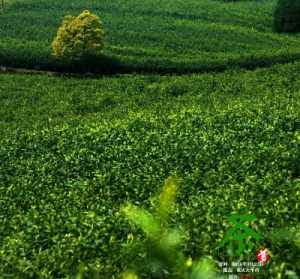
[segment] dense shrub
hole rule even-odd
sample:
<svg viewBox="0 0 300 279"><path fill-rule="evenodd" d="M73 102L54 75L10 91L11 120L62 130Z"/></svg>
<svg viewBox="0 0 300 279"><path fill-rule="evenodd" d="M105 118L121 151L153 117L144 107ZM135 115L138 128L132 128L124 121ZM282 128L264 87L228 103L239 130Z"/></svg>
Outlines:
<svg viewBox="0 0 300 279"><path fill-rule="evenodd" d="M300 0L279 0L276 7L274 14L274 30L278 32L300 32Z"/></svg>
<svg viewBox="0 0 300 279"><path fill-rule="evenodd" d="M89 11L85 10L78 17L72 16L66 16L61 26L58 30L57 35L54 40L52 44L53 53L54 57L65 62L86 62L93 59L100 57L104 46L104 33L100 19Z"/></svg>
<svg viewBox="0 0 300 279"><path fill-rule="evenodd" d="M119 215L119 205L126 201L139 207L153 209L151 200L163 178L174 173L183 178L175 207L170 216L170 226L182 225L190 234L181 249L184 254L195 258L210 254L214 259L223 261L228 259L218 251L219 243L228 227L226 218L230 213L242 210L254 212L259 221L256 231L264 237L263 243L273 254L270 272L266 278L274 278L288 269L299 273L300 260L299 256L300 248L293 242L269 240L269 232L279 228L295 228L299 226L300 181L297 170L300 156L300 132L297 124L300 112L291 106L286 110L286 102L253 106L238 105L230 109L208 113L182 110L166 118L137 118L127 124L120 123L116 126L102 127L98 122L79 125L75 123L41 131L19 132L13 137L4 136L0 138L0 184L2 226L0 226L0 274L12 275L16 278L46 278L42 273L48 274L48 278L65 278L71 273L76 273L81 263L85 265L87 278L93 278L92 273L104 274L101 278L109 278L123 270L132 262L120 255L124 242L132 238L144 240L144 235L138 228L132 227ZM139 278L151 278L148 273Z"/></svg>
<svg viewBox="0 0 300 279"><path fill-rule="evenodd" d="M257 218L254 229L264 237L264 243L271 253L270 272L257 278L288 278L286 274L300 274L299 214L300 200L300 83L299 78L300 62L266 69L185 76L124 76L89 79L77 78L62 78L39 75L0 75L0 94L2 102L0 112L0 214L1 218L0 235L0 278L72 278L82 267L84 274L81 278L115 278L132 263L143 259L145 246L138 246L139 259L122 254L125 243L146 243L150 240L140 226L133 225L120 214L120 205L126 202L152 213L156 212L156 193L164 178L175 174L182 178L175 205L171 211L167 228L177 228L189 233L178 250L194 260L208 254L216 260L223 261L229 259L217 248L229 226L225 218L234 211L244 209L255 214ZM175 80L187 83L190 90L179 98L174 98L156 91ZM113 96L115 108L104 113L93 108L94 103L102 109L102 103L111 103L105 97ZM73 109L79 110L82 103L85 107L80 116L72 113ZM289 234L285 230L275 231L279 228L289 228ZM152 278L149 273L139 279Z"/></svg>

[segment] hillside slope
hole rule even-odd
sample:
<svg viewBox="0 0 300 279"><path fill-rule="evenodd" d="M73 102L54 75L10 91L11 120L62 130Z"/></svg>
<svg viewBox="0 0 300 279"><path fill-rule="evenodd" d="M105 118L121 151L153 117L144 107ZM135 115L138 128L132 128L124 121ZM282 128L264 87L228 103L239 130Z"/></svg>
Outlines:
<svg viewBox="0 0 300 279"><path fill-rule="evenodd" d="M105 54L109 57L108 61L96 63L99 71L118 71L187 72L216 69L221 69L235 65L244 66L264 65L278 61L287 61L300 57L299 45L300 39L299 35L292 35L276 34L272 32L272 17L275 0L230 2L207 0L177 0L171 1L146 0L142 1L134 0L98 1L94 0L86 2L82 0L64 1L31 0L23 1L16 0L9 3L4 13L0 14L0 65L29 68L56 69L57 65L52 59L50 45L58 27L65 15L71 14L75 15L85 9L89 9L101 17L107 34Z"/></svg>

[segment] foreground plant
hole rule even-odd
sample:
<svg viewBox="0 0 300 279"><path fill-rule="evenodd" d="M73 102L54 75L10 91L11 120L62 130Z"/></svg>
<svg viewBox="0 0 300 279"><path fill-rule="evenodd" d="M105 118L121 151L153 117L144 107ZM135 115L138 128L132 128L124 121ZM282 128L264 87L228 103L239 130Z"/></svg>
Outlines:
<svg viewBox="0 0 300 279"><path fill-rule="evenodd" d="M216 278L216 271L213 262L210 258L206 258L199 261L194 262L191 257L186 258L180 248L186 235L182 229L174 228L169 224L169 215L175 207L175 201L177 189L177 179L173 177L169 177L165 182L163 189L159 197L153 213L133 205L129 203L121 209L130 221L142 230L146 237L143 242L136 246L132 245L130 253L134 254L134 249L138 248L135 253L142 256L140 260L134 260L134 265L130 271L126 271L123 275L123 279L137 279L141 277L151 275L151 278L202 279L211 279Z"/></svg>

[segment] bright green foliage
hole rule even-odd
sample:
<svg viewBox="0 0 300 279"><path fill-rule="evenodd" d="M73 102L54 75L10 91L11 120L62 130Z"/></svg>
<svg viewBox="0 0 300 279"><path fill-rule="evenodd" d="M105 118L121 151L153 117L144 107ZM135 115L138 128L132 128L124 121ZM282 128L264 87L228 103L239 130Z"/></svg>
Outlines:
<svg viewBox="0 0 300 279"><path fill-rule="evenodd" d="M141 251L137 252L146 254L142 261L136 259L136 255L132 254L134 261L134 266L139 274L148 273L153 273L154 278L163 278L166 271L170 276L170 278L175 278L176 274L182 274L184 267L184 257L182 253L178 248L182 241L183 237L182 233L178 229L169 228L167 220L169 214L174 204L176 187L172 178L168 178L165 183L163 190L160 196L158 205L156 206L157 210L152 214L145 210L129 204L125 206L122 210L130 221L140 227L146 235L146 238L143 242ZM129 255L133 253L130 250Z"/></svg>
<svg viewBox="0 0 300 279"><path fill-rule="evenodd" d="M265 245L271 253L270 271L261 278L285 278L288 273L293 279L300 273L299 217L300 199L300 63L295 63L252 71L233 70L218 74L213 72L201 75L124 75L95 79L4 74L0 79L0 278L77 278L114 278L129 268L133 262L137 264L123 276L127 279L178 276L200 279L214 277L211 258L222 261L228 260L228 254L219 254L219 244L228 228L226 217L232 213L244 210L257 216L255 230L261 234ZM171 74L224 69L236 66L244 67L263 66L300 58L299 34L289 35L273 33L273 10L276 0L248 1L176 0L172 1L147 0L106 1L10 0L0 19L0 65L57 70L59 64L51 55L51 42L56 33L60 18L69 13L78 14L84 9L93 10L107 22L110 35L104 55L120 62L110 65L115 72L147 71ZM179 192L175 178L168 178L160 195L156 196L163 179L174 173L183 179ZM275 236L281 228L288 228L288 238ZM129 201L124 211L131 223L121 214L119 205ZM63 59L79 61L83 56L69 55ZM255 260L255 255L243 255L244 260ZM204 255L210 255L210 259L194 262ZM100 56L100 45L98 52L85 54ZM77 49L84 50L80 42Z"/></svg>
<svg viewBox="0 0 300 279"><path fill-rule="evenodd" d="M132 225L120 213L120 206L127 201L138 209L145 208L155 221L159 205L151 200L174 200L156 197L165 177L175 174L181 178L180 191L176 191L176 204L171 202L173 209L166 216L166 228L188 233L171 234L166 242L179 243L179 250L188 258L187 266L207 254L220 261L228 260L227 255L219 255L219 244L229 227L226 217L239 210L245 210L258 218L254 230L262 235L266 246L272 253L270 272L262 279L285 278L285 272L300 274L299 237L292 241L271 238L270 233L280 228L299 228L300 188L300 78L300 62L252 71L234 71L196 75L168 76L146 75L127 75L115 77L87 78L76 78L10 74L0 75L0 182L0 278L70 278L82 269L84 278L112 278L125 270L133 261L132 254L125 254L124 243L134 243L137 253L144 250L143 242L149 237L139 226ZM189 89L183 95L172 97L164 88L176 81ZM150 279L145 273L141 278Z"/></svg>
<svg viewBox="0 0 300 279"><path fill-rule="evenodd" d="M65 62L87 62L100 57L104 46L104 34L101 23L100 19L89 11L86 10L76 17L74 16L66 16L61 26L58 30L57 35L52 44L53 54L56 59L61 60Z"/></svg>
<svg viewBox="0 0 300 279"><path fill-rule="evenodd" d="M51 56L50 44L57 31L61 18L68 14L78 14L84 9L88 9L101 16L109 35L105 41L105 48L103 54L113 61L104 67L99 62L98 70L109 69L113 72L166 72L171 73L178 72L182 73L200 71L217 70L239 66L247 67L252 66L262 66L280 61L291 61L300 57L299 46L300 42L298 34L292 37L272 32L273 24L273 10L277 0L259 0L230 2L206 0L175 0L171 1L147 0L128 0L124 1L76 0L69 1L55 0L29 0L23 1L17 0L7 7L6 11L0 18L0 50L0 64L25 68L56 69L58 66ZM170 88L170 94L181 94L182 90L176 85Z"/></svg>
<svg viewBox="0 0 300 279"><path fill-rule="evenodd" d="M274 14L274 27L275 31L280 32L300 32L300 0L278 0L278 1Z"/></svg>
<svg viewBox="0 0 300 279"><path fill-rule="evenodd" d="M138 277L134 272L128 271L124 273L122 277L122 279L138 279Z"/></svg>
<svg viewBox="0 0 300 279"><path fill-rule="evenodd" d="M211 279L224 278L222 277L218 277L216 272L215 271L215 266L213 262L210 258L205 258L193 264L190 272L189 275L186 276L186 278L193 279Z"/></svg>
<svg viewBox="0 0 300 279"><path fill-rule="evenodd" d="M216 279L215 268L213 262L208 259L204 259L198 262L193 262L191 258L186 258L183 253L181 247L183 243L184 237L183 231L177 228L173 228L168 222L168 218L175 206L175 199L177 186L175 177L169 177L165 182L163 189L159 197L155 212L152 214L143 209L137 207L130 204L126 205L122 210L130 221L142 229L146 236L137 255L132 255L133 263L133 267L139 275L147 274L152 278L195 279ZM125 272L125 279L134 278L135 273ZM141 254L144 254L142 262L136 258Z"/></svg>
<svg viewBox="0 0 300 279"><path fill-rule="evenodd" d="M142 228L145 233L150 237L156 236L156 237L160 235L161 231L160 223L150 214L146 211L138 208L130 204L128 204L123 210L127 217L129 219L137 225Z"/></svg>
<svg viewBox="0 0 300 279"><path fill-rule="evenodd" d="M173 211L172 210L174 206L176 195L177 185L174 177L169 177L165 182L162 193L160 195L159 200L158 211L158 215L162 221L167 220L169 213Z"/></svg>

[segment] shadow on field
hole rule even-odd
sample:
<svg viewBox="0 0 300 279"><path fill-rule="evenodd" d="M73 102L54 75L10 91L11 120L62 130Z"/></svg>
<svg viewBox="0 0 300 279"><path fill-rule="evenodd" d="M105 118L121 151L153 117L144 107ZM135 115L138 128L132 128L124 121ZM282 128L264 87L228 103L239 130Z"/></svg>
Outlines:
<svg viewBox="0 0 300 279"><path fill-rule="evenodd" d="M166 58L162 61L149 57L140 62L132 61L124 61L112 56L104 55L97 59L89 59L82 63L64 64L54 60L53 58L41 55L41 60L36 59L31 60L25 55L19 55L15 57L9 55L5 55L0 52L0 73L16 73L62 75L75 75L82 78L103 75L134 74L182 75L189 74L197 74L213 72L221 72L232 69L249 70L260 68L270 67L276 64L281 64L292 63L300 60L300 53L279 53L268 56L263 55L254 57L250 56L241 58L231 58L226 61L194 61L193 63L175 62Z"/></svg>

